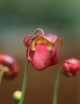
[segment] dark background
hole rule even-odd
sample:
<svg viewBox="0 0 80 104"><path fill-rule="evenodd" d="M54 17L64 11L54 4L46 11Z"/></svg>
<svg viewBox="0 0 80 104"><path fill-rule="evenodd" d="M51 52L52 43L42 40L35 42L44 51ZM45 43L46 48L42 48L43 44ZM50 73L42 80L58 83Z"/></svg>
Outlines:
<svg viewBox="0 0 80 104"><path fill-rule="evenodd" d="M59 48L60 56L60 62L55 66L49 67L46 69L42 71L37 71L33 68L31 64L30 65L28 73L28 79L27 83L26 92L24 100L24 104L52 104L53 92L54 85L56 77L57 72L59 68L62 64L64 59L70 58L73 57L80 59L80 1L78 0L6 0L0 0L0 53L8 54L14 57L17 61L20 69L19 74L17 77L11 80L4 80L2 81L2 85L0 87L0 104L13 104L13 102L12 95L15 90L21 90L24 72L25 67L27 58L26 57L26 48L23 43L24 37L33 33L35 29L40 27L41 28L46 32L44 33L53 33L57 35L62 39L63 43L63 44L62 48ZM69 78L62 75L60 80L59 91L58 100L58 104L80 104L80 72L77 76Z"/></svg>

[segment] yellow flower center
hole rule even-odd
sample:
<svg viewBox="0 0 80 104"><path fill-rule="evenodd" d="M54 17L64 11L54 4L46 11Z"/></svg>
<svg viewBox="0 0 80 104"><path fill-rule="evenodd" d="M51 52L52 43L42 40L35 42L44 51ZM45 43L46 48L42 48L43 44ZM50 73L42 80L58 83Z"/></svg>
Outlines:
<svg viewBox="0 0 80 104"><path fill-rule="evenodd" d="M53 48L51 43L47 40L40 36L37 37L31 41L30 45L30 49L34 51L35 51L37 43L38 44L46 44L47 46L48 51L51 52L53 51Z"/></svg>

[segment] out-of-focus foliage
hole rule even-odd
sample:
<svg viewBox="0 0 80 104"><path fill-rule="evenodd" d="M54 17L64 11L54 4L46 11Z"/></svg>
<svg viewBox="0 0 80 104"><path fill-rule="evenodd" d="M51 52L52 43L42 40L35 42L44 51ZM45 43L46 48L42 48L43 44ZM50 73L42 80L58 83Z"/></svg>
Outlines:
<svg viewBox="0 0 80 104"><path fill-rule="evenodd" d="M37 22L50 23L54 22L55 23L61 24L65 24L69 26L71 24L75 22L75 23L79 23L78 22L80 23L80 2L79 0L0 0L0 15L1 17L4 16L18 17L23 19L23 23L25 21L26 23L31 22Z"/></svg>

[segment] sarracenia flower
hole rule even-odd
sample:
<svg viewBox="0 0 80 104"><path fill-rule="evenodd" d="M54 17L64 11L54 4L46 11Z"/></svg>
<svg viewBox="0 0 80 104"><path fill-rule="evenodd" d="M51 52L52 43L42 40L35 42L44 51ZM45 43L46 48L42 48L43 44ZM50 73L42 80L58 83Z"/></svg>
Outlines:
<svg viewBox="0 0 80 104"><path fill-rule="evenodd" d="M29 35L24 38L24 43L27 48L27 52L26 53L28 60L32 63L33 67L37 70L42 70L48 67L49 66L57 64L59 60L59 53L57 48L55 44L56 40L58 41L60 47L62 45L62 41L59 39L61 38L59 38L55 35L50 33L44 34L44 31L43 30L39 28L40 29L38 29L34 32L37 33L39 31L41 31L42 34L33 35Z"/></svg>
<svg viewBox="0 0 80 104"><path fill-rule="evenodd" d="M7 78L16 76L18 73L18 66L16 60L12 58L12 57L5 54L0 54L0 68L2 71L6 71L4 73L5 78L6 76Z"/></svg>
<svg viewBox="0 0 80 104"><path fill-rule="evenodd" d="M79 60L74 58L70 58L70 59L65 60L62 67L62 71L65 75L70 76L75 75L79 72L80 68L80 61Z"/></svg>

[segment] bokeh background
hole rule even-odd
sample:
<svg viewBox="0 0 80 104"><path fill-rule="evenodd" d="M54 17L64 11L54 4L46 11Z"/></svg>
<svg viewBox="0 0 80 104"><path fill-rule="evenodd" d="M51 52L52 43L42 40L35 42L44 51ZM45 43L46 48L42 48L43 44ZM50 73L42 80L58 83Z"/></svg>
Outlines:
<svg viewBox="0 0 80 104"><path fill-rule="evenodd" d="M23 41L24 37L33 33L35 29L40 27L40 28L44 29L45 33L53 33L57 35L62 39L63 43L63 44L62 48L59 48L60 56L60 62L55 66L50 67L40 72L35 70L32 66L30 63L30 65L28 73L28 79L27 83L26 92L24 100L24 104L52 104L53 92L54 85L56 77L57 72L64 59L71 58L69 57L74 57L80 59L80 0L0 0L0 53L8 54L14 57L17 61L20 69L19 74L17 77L11 80L4 80L2 81L2 85L0 87L0 104L13 104L13 102L12 95L15 90L21 90L25 66L27 58L26 57L26 48L23 43ZM58 104L80 104L80 72L78 75L74 77L68 78L62 75L60 80L59 91L58 100Z"/></svg>

